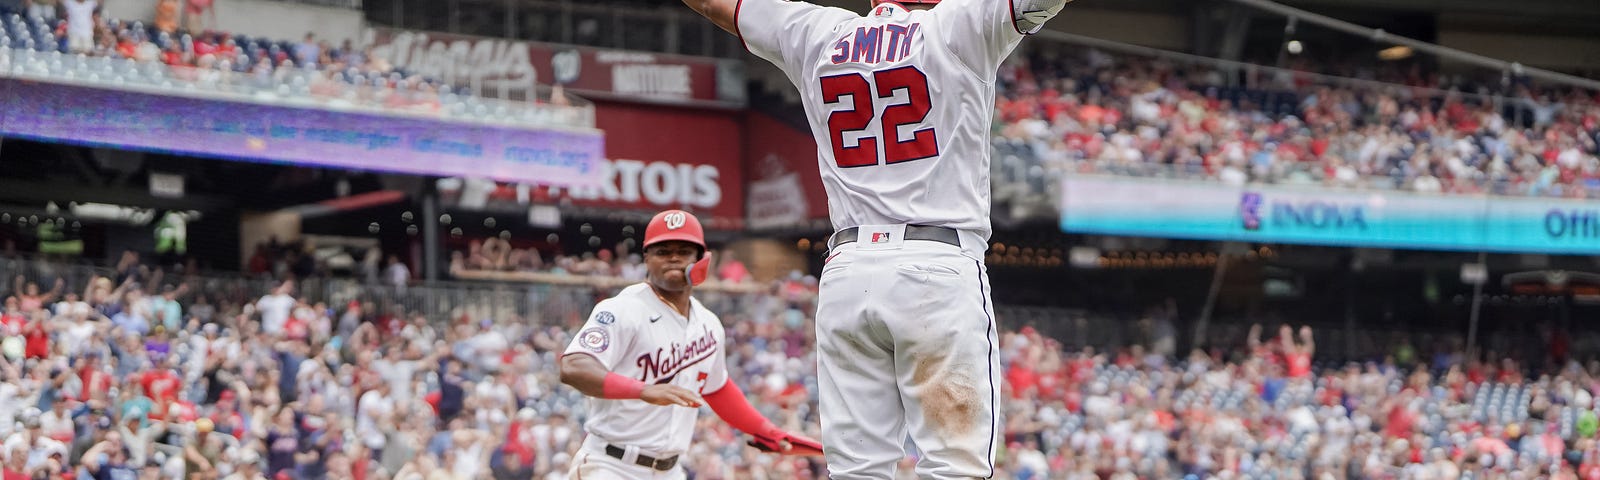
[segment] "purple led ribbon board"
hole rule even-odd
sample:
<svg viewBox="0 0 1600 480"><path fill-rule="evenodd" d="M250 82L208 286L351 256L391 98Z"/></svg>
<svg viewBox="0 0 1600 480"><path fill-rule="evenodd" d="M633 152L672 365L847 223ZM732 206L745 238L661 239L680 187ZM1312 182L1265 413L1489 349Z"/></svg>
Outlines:
<svg viewBox="0 0 1600 480"><path fill-rule="evenodd" d="M293 107L42 82L0 77L0 134L21 137L107 147L179 153L236 160L309 165L423 175L483 177L506 181L571 186L596 186L605 181L600 164L604 156L603 134L594 128L521 128L412 117Z"/></svg>

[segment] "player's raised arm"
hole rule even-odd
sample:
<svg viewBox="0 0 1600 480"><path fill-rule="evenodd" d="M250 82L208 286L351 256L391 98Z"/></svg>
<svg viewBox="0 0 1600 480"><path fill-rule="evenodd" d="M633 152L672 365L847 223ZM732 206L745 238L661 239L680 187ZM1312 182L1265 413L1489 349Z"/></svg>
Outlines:
<svg viewBox="0 0 1600 480"><path fill-rule="evenodd" d="M819 55L828 33L842 22L859 17L856 13L844 9L825 7L803 1L777 0L684 0L686 5L721 28L737 36L750 52L781 67L794 63L805 63L807 55Z"/></svg>
<svg viewBox="0 0 1600 480"><path fill-rule="evenodd" d="M1044 23L1057 15L1070 0L941 0L939 9L934 10L949 34L944 37L948 47L971 68L979 72L993 72L1023 37L1036 33L1043 28Z"/></svg>
<svg viewBox="0 0 1600 480"><path fill-rule="evenodd" d="M730 33L737 34L736 15L740 0L683 0L688 7L710 20L719 27Z"/></svg>

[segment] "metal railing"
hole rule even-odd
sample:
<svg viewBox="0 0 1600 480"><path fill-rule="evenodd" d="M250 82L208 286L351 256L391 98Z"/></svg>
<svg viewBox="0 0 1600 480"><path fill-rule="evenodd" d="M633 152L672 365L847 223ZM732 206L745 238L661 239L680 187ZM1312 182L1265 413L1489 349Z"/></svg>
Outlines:
<svg viewBox="0 0 1600 480"><path fill-rule="evenodd" d="M632 283L617 278L537 274L538 281L428 281L400 287L383 283L371 283L352 278L313 277L296 281L293 296L310 304L322 303L336 307L359 301L389 313L424 316L437 323L447 323L466 316L475 321L492 318L495 322L537 325L557 325L584 319L595 303ZM164 273L155 285L154 272L147 270L128 286L149 294L159 292L163 286L188 286L188 300L204 294L212 305L252 303L282 284L280 280L219 272ZM119 278L115 268L56 257L39 256L30 258L0 258L0 298L21 290L15 279L37 283L42 294L52 289L57 278L63 281L62 293L82 293L93 278ZM703 302L738 314L749 314L746 306L756 304L770 290L760 285L712 285L697 288L696 297ZM808 297L784 299L789 301L810 302Z"/></svg>

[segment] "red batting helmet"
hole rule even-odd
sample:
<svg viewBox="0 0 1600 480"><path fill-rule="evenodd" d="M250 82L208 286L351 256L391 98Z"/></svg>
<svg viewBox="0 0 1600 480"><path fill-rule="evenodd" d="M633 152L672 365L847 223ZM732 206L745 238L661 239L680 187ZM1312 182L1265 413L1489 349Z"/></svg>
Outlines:
<svg viewBox="0 0 1600 480"><path fill-rule="evenodd" d="M703 229L700 222L693 214L680 210L668 210L659 213L653 217L647 226L642 247L647 248L654 244L667 241L684 241L699 246L702 250L706 249Z"/></svg>

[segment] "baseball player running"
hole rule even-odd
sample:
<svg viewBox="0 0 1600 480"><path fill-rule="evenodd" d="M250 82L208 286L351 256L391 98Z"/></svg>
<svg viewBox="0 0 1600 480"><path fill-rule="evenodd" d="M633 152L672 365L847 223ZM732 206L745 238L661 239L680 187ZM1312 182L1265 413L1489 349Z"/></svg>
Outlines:
<svg viewBox="0 0 1600 480"><path fill-rule="evenodd" d="M840 9L780 0L685 0L686 4L722 28L738 35L751 52L780 67L801 93L814 136L835 232L829 240L829 257L820 280L817 328L823 440L832 478L892 478L908 433L921 454L916 473L923 478L991 478L998 423L999 363L983 254L990 234L990 135L997 68L1025 35L1036 32L1070 0L875 0L867 16Z"/></svg>
<svg viewBox="0 0 1600 480"><path fill-rule="evenodd" d="M669 210L655 215L646 228L643 247L647 273L646 282L629 286L613 297L599 302L564 354L560 366L561 381L590 397L590 415L583 427L588 434L569 474L572 479L682 479L685 475L679 467L679 456L687 450L702 401L727 423L755 438L749 443L765 451L794 455L822 455L822 446L814 440L778 429L749 404L743 392L731 381L725 363L723 326L719 318L691 296L692 285L703 282L710 263L700 222L688 212Z"/></svg>

